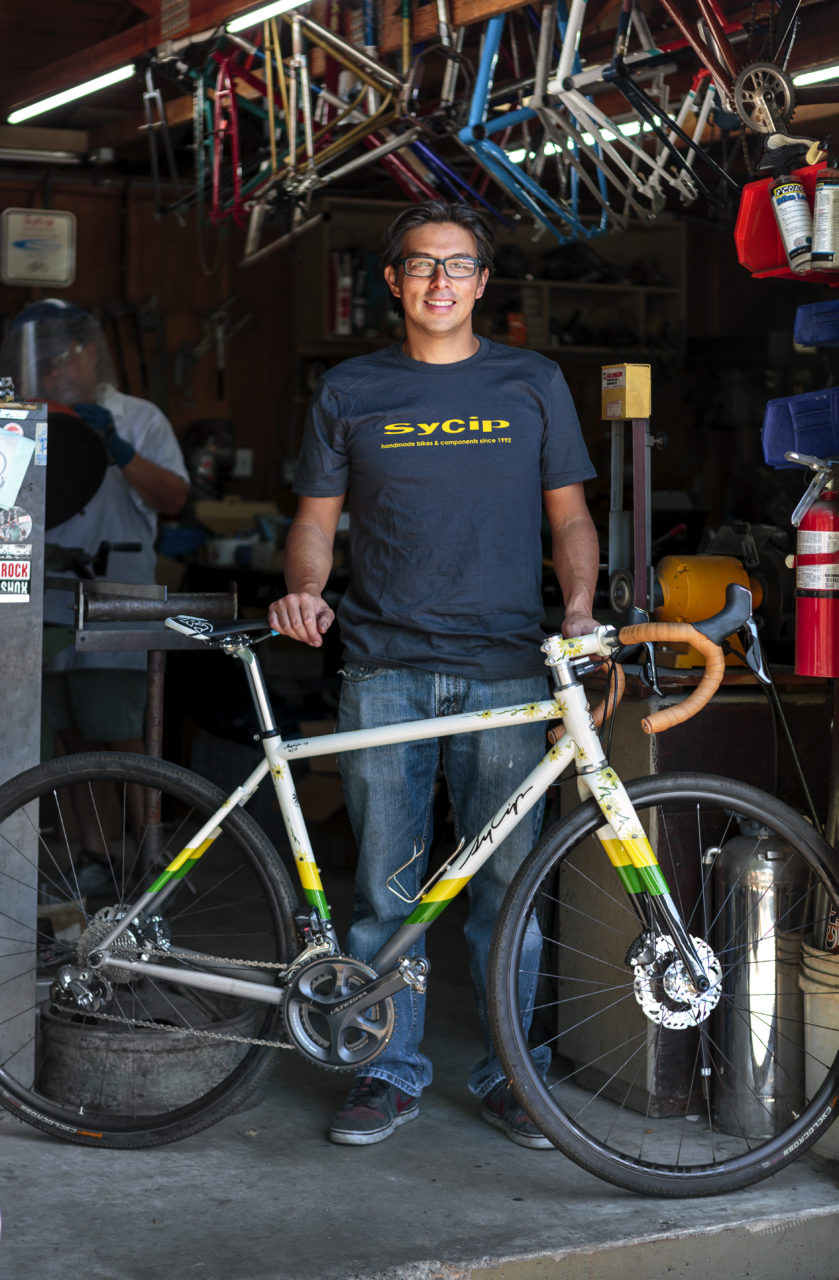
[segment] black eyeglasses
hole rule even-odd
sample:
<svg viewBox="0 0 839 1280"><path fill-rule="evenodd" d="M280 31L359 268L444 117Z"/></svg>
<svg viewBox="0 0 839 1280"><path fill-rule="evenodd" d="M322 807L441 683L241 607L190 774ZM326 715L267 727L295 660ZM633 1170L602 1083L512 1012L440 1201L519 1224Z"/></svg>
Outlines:
<svg viewBox="0 0 839 1280"><path fill-rule="evenodd" d="M438 259L425 255L415 255L399 259L397 263L403 267L406 275L410 276L430 278L434 275L438 266L442 266L446 275L452 278L466 278L474 276L481 265L480 259L466 255L456 255L443 259Z"/></svg>

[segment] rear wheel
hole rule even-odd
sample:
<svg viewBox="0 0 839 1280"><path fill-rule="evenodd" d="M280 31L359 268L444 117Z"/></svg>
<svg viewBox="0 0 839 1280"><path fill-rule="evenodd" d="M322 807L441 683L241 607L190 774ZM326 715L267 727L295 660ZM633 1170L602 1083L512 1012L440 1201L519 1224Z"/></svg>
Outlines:
<svg viewBox="0 0 839 1280"><path fill-rule="evenodd" d="M81 980L87 1005L82 1013L71 988L62 997L57 980L79 970L124 910L193 837L223 801L223 793L185 769L141 756L104 752L62 758L24 773L0 788L0 901L4 902L0 944L0 1103L20 1118L56 1136L98 1147L143 1147L176 1140L207 1127L239 1105L264 1077L274 1061L270 1048L252 1042L283 1038L280 1006L192 988L171 979L131 975L113 966ZM150 959L182 973L202 968L220 972L219 960L242 962L224 969L229 975L276 984L276 968L290 961L296 949L295 896L287 873L266 836L248 814L235 807L223 819L220 833L168 897L159 912L132 924L116 945L127 959ZM160 793L160 822L137 828L140 790ZM84 839L95 845L94 856L82 849Z"/></svg>
<svg viewBox="0 0 839 1280"><path fill-rule="evenodd" d="M839 1038L825 1030L813 1000L803 996L799 979L801 953L816 912L839 900L835 858L806 822L784 803L748 785L706 775L664 775L628 783L627 790L659 860L677 907L713 982L703 995L692 986L667 934L640 921L594 834L604 818L591 800L550 829L529 856L512 885L498 920L490 961L490 1007L496 1046L522 1106L558 1148L595 1175L642 1194L677 1196L713 1195L743 1187L775 1173L825 1132L836 1112ZM535 1008L522 1015L518 995L523 939L536 922L544 940ZM544 1080L535 1069L530 1051L547 1045L553 1061Z"/></svg>

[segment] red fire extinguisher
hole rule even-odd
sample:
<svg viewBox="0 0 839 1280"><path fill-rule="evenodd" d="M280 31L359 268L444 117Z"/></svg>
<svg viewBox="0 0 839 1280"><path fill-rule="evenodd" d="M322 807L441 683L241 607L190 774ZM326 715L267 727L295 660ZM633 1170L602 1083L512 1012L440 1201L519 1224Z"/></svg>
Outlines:
<svg viewBox="0 0 839 1280"><path fill-rule="evenodd" d="M787 458L809 466L816 474L791 519L798 531L794 561L796 570L795 673L801 675L832 678L839 676L839 475L834 460L787 454Z"/></svg>

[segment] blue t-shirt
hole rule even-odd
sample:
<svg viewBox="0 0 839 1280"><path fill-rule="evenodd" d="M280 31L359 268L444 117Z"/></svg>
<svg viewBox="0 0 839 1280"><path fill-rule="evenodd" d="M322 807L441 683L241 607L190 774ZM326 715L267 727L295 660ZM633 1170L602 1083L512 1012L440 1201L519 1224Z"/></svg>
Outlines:
<svg viewBox="0 0 839 1280"><path fill-rule="evenodd" d="M321 377L310 405L294 486L297 494L314 497L348 495L351 583L339 607L338 617L346 660L379 666L406 666L487 679L534 675L545 670L538 646L542 636L542 490L560 488L595 476L568 387L558 366L541 355L480 339L479 351L464 361L442 365L414 361L398 346L343 362Z"/></svg>

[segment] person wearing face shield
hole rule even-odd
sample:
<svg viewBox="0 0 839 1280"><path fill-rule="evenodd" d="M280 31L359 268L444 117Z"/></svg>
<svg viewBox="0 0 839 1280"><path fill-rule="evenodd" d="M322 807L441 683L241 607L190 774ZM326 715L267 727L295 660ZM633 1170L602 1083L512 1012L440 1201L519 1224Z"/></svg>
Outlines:
<svg viewBox="0 0 839 1280"><path fill-rule="evenodd" d="M0 375L12 377L17 398L45 400L58 408L69 408L103 436L108 463L101 486L80 511L47 531L47 543L66 548L78 548L93 558L103 542L136 544L139 551L109 553L107 580L126 583L154 584L158 514L176 515L185 504L189 487L188 473L171 423L153 403L119 392L103 330L94 315L66 299L43 299L24 308L14 319L0 349ZM48 627L45 636L44 705L60 754L105 745L113 749L144 751L146 656L143 652L76 653L69 627L73 627L72 592L46 592L44 615ZM98 838L93 830L84 837L94 855Z"/></svg>

